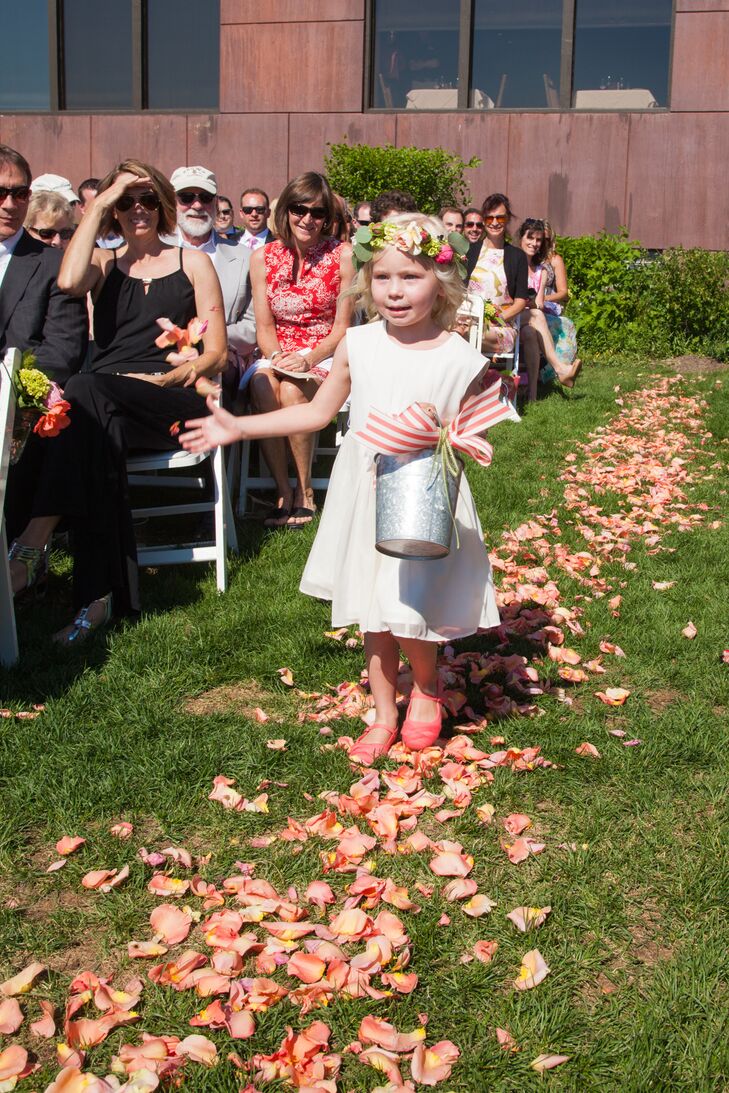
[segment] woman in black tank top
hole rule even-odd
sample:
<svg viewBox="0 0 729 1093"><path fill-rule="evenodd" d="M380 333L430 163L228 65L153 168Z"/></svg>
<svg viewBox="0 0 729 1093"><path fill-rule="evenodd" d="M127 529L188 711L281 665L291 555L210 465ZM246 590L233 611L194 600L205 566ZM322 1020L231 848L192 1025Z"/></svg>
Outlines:
<svg viewBox="0 0 729 1093"><path fill-rule="evenodd" d="M197 377L218 375L226 360L227 346L222 295L216 273L207 254L166 246L158 236L175 231L175 196L169 181L154 168L130 159L120 164L102 183L66 253L58 279L59 288L75 297L93 293L95 346L89 371L70 378L63 395L71 404L71 425L47 443L44 474L36 496L33 519L17 541L23 550L41 553L61 518L71 522L74 551L74 620L55 637L64 644L76 643L112 616L139 613L136 553L126 475L126 458L133 450L168 450L178 447L169 430L175 422L206 412L193 385ZM155 346L160 330L156 320L164 316L183 329L195 315L209 323L195 364L167 360L171 350ZM95 239L113 227L126 241L117 251L95 249Z"/></svg>

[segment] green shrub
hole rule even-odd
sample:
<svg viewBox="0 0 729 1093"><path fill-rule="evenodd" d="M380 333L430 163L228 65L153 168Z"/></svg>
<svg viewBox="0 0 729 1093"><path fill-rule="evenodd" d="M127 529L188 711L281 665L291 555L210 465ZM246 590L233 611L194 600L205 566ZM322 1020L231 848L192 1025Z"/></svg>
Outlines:
<svg viewBox="0 0 729 1093"><path fill-rule="evenodd" d="M566 264L571 295L566 313L576 324L580 349L593 352L620 351L659 357L689 353L702 353L723 360L729 359L729 255L725 252L672 249L651 260L639 243L629 240L624 228L618 235L601 234L575 238L563 237L558 240L558 250Z"/></svg>
<svg viewBox="0 0 729 1093"><path fill-rule="evenodd" d="M395 189L407 191L412 194L419 209L426 213L438 213L441 207L450 204L464 206L470 199L469 190L464 178L464 170L477 167L481 161L475 157L466 163L460 157L441 148L425 149L413 147L397 148L391 145L373 146L344 143L328 145L329 151L325 159L325 171L332 188L351 203L371 200L384 191Z"/></svg>
<svg viewBox="0 0 729 1093"><path fill-rule="evenodd" d="M703 353L724 360L729 359L729 253L677 248L667 251L647 269L644 300L650 327L658 331L670 354Z"/></svg>

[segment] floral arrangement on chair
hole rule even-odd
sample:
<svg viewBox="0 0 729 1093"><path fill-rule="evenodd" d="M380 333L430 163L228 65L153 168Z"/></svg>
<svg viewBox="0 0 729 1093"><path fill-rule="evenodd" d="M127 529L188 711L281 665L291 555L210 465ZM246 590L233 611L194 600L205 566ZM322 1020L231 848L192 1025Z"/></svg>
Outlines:
<svg viewBox="0 0 729 1093"><path fill-rule="evenodd" d="M14 375L13 384L17 409L10 451L10 463L16 463L21 456L31 430L42 438L55 437L70 424L70 403L64 399L62 389L41 370L35 367L36 358L29 350L22 355L21 366Z"/></svg>

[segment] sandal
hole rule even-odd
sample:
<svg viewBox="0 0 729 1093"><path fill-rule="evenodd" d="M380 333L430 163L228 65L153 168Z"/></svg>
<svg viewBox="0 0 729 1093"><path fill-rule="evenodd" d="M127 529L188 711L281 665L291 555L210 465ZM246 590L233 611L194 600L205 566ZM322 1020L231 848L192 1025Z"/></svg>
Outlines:
<svg viewBox="0 0 729 1093"><path fill-rule="evenodd" d="M285 527L292 514L289 508L283 507L275 510L275 514L265 518L263 522L263 527L270 529Z"/></svg>
<svg viewBox="0 0 729 1093"><path fill-rule="evenodd" d="M367 728L357 739L347 755L351 761L364 765L370 766L376 758L386 754L395 741L398 734L398 726L391 727L383 723L376 722ZM383 730L386 735L384 739L373 739L375 734L383 735Z"/></svg>
<svg viewBox="0 0 729 1093"><path fill-rule="evenodd" d="M442 729L443 709L443 701L440 697L422 692L412 694L402 730L402 742L409 750L422 750L435 744L439 737ZM413 721L410 716L413 700L420 697L429 699L437 704L437 716L429 721Z"/></svg>
<svg viewBox="0 0 729 1093"><path fill-rule="evenodd" d="M26 574L25 584L13 596L19 596L35 588L36 599L42 597L47 590L48 570L48 557L49 553L48 544L41 548L35 548L27 546L15 539L11 544L8 553L8 562L16 561L24 566Z"/></svg>
<svg viewBox="0 0 729 1093"><path fill-rule="evenodd" d="M99 598L82 608L73 620L71 631L65 634L60 633L54 636L54 641L67 648L76 643L81 644L87 640L91 633L104 627L108 624L112 616L112 594L109 593ZM96 604L102 604L104 608L103 616L97 621L93 621L88 618L89 610Z"/></svg>
<svg viewBox="0 0 729 1093"><path fill-rule="evenodd" d="M297 530L304 527L312 522L317 510L315 509L302 506L293 509L286 525L289 529Z"/></svg>

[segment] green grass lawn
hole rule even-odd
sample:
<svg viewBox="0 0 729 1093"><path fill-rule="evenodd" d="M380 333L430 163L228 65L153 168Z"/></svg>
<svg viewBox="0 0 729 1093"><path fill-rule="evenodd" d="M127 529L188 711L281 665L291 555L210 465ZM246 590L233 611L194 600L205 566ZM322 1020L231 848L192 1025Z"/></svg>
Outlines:
<svg viewBox="0 0 729 1093"><path fill-rule="evenodd" d="M362 652L331 640L328 606L298 594L298 581L315 531L266 534L247 521L241 531L242 556L231 560L231 590L219 599L207 566L165 570L143 577L144 619L97 637L81 651L60 652L48 637L69 615L68 559L57 557L48 600L18 609L21 666L0 674L0 704L15 712L46 704L38 718L1 720L0 980L37 958L51 969L21 1001L27 1020L12 1039L36 1052L44 1068L18 1087L41 1090L56 1073L53 1045L26 1032L41 997L63 1005L72 976L88 968L120 985L136 974L145 980L138 1024L115 1031L88 1055L85 1067L104 1075L121 1043L141 1041L141 1031L168 1035L207 1034L218 1046L221 1062L211 1071L189 1062L185 1082L195 1091L284 1088L239 1074L225 1056L273 1052L286 1032L322 1019L332 1029L331 1050L339 1051L356 1038L361 1018L372 1013L409 1032L427 1012L427 1043L451 1039L462 1053L443 1089L473 1093L536 1089L542 1083L567 1090L723 1090L729 1088L727 769L729 667L720 656L729 643L729 501L729 373L688 374L672 391L706 400L691 437L684 513L702 518L690 531L655 517L662 539L654 545L650 529L629 540L628 568L609 560L600 571L607 595L549 563L564 606L578 608L583 637L565 630L565 642L589 662L604 638L621 645L626 657L603 656L606 673L575 685L561 683L555 664L518 638L504 651L528 654L551 690L535 699L539 716L509 716L469 739L486 753L499 750L488 738L503 736L510 747L538 746L555 767L519 773L499 767L458 817L439 823L427 809L417 826L431 838L457 840L475 860L472 876L497 907L475 920L440 895L445 882L428 869L432 853L388 854L378 845L369 857L375 875L405 885L421 912L397 911L412 942L410 967L420 978L414 993L377 1000L340 998L304 1017L287 999L257 1017L257 1033L243 1042L187 1024L204 1001L145 981L150 962L127 960L127 941L150 938L148 915L157 902L146 887L152 872L136 854L178 845L211 858L200 873L218 886L246 861L281 893L322 877L322 839L251 846L249 840L321 812L323 791L347 792L357 777L335 739L359 732L358 722L330 721L331 737L297 715L309 705L281 682L276 669L291 667L297 688L314 693L360 677ZM572 397L551 394L527 412L521 425L494 430L495 463L467 470L490 549L527 520L552 512L560 530L550 541L584 552L583 518L566 507L563 474L573 453L582 469L600 458L591 443L628 408L656 410L655 384L675 373L652 362L615 362L590 365ZM500 845L505 815L526 813L545 852L512 865ZM220 773L251 799L268 780L269 814L227 811L206 797ZM387 1083L384 1076L345 1053L337 1088L364 1092ZM129 881L108 895L83 890L80 877L93 868L117 868L130 863ZM552 972L530 992L513 990L523 954L537 947ZM535 933L520 935L504 915L519 905L552 906L551 915ZM59 873L45 874L61 834L83 835L88 841ZM607 515L625 508L627 499L609 488L621 475L615 459L602 494L588 498ZM568 1055L569 1061L540 1078L528 1064L547 1051ZM482 938L499 942L491 963L459 960ZM490 652L500 640L492 634L461 642L457 651ZM631 691L625 706L609 707L595 697L608 686ZM120 843L107 832L121 818L136 825L132 839ZM636 423L633 450L647 453L656 436ZM507 1053L497 1044L495 1028L507 1028L521 1050ZM355 875L330 872L325 877L339 897ZM481 824L475 809L488 802L496 809L492 825ZM584 740L599 748L598 760L574 754ZM666 466L674 455L670 416L665 423ZM167 961L185 946L208 952L197 931ZM266 740L285 738L286 751L270 750ZM253 719L255 706L271 715L267 725ZM698 631L693 641L681 634L690 619ZM416 884L435 885L430 898L419 893ZM427 788L444 791L436 770ZM652 582L674 582L662 592Z"/></svg>

